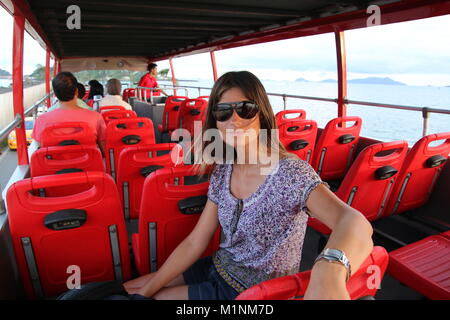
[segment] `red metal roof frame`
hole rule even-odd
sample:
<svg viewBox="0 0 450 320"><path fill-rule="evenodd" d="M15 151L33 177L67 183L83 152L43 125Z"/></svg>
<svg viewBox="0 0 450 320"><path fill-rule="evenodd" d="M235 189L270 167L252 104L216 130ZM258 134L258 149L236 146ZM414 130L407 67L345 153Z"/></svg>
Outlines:
<svg viewBox="0 0 450 320"><path fill-rule="evenodd" d="M364 10L360 10L347 13L301 22L287 26L277 27L269 30L256 32L221 40L214 42L183 49L166 55L153 58L147 57L152 61L158 61L165 60L171 57L180 57L195 54L244 46L274 41L313 35L368 27L367 26L367 19L371 16ZM421 19L450 14L450 1L434 0L407 0L381 6L381 25Z"/></svg>
<svg viewBox="0 0 450 320"><path fill-rule="evenodd" d="M25 26L26 31L46 50L49 49L51 53L55 60L59 58L55 53L54 49L47 37L45 33L38 22L35 16L32 12L28 4L25 0L13 0L9 1L5 0L0 0L0 4L6 11L12 15L19 14L25 17L26 22L29 22ZM9 7L6 2L11 3ZM35 39L37 35L38 39Z"/></svg>

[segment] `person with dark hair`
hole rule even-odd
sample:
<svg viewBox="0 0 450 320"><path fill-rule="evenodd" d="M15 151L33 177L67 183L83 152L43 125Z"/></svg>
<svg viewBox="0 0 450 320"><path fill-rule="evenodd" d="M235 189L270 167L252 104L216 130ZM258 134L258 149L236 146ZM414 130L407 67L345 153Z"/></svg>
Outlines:
<svg viewBox="0 0 450 320"><path fill-rule="evenodd" d="M103 98L100 100L99 105L100 107L105 106L122 106L128 110L132 110L132 109L131 105L126 102L122 99L121 92L121 84L120 80L116 79L109 79L106 85L107 95Z"/></svg>
<svg viewBox="0 0 450 320"><path fill-rule="evenodd" d="M93 108L94 106L94 97L96 96L100 96L102 99L104 96L104 88L102 84L99 81L95 80L90 80L88 83L89 87L90 85L88 98L86 102L89 107Z"/></svg>
<svg viewBox="0 0 450 320"><path fill-rule="evenodd" d="M309 216L317 218L332 230L324 251L316 259L311 272L309 285L305 293L304 299L350 299L346 284L352 272L356 272L373 248L371 225L360 212L346 204L333 193L309 164L287 151L279 141L275 117L266 92L258 78L249 72L227 72L215 82L210 95L203 134L212 133L218 139L203 141L201 148L202 154L199 174L203 165L213 165L205 207L194 229L178 246L157 271L124 283L127 292L157 299L209 299L233 299L246 289L265 281L299 272L302 250ZM219 226L224 236L219 248L212 256L199 259L207 247ZM224 144L234 151L235 158L229 160L225 152L211 152L210 143ZM271 161L266 161L268 154Z"/></svg>
<svg viewBox="0 0 450 320"><path fill-rule="evenodd" d="M46 112L38 117L34 126L32 134L32 138L39 143L41 140L42 133L46 126L53 123L68 122L86 122L92 130L97 135L97 142L103 152L104 151L106 126L102 116L96 112L82 108L78 104L78 82L71 72L59 72L52 81L53 90L59 101L59 107L50 112Z"/></svg>
<svg viewBox="0 0 450 320"><path fill-rule="evenodd" d="M85 109L92 110L92 108L87 105L82 99L84 96L86 91L84 85L78 82L77 83L78 94L77 99L77 105L82 108ZM60 106L59 102L57 102L46 111L48 112L52 111L60 107Z"/></svg>
<svg viewBox="0 0 450 320"><path fill-rule="evenodd" d="M159 86L156 79L158 73L157 66L155 63L150 63L147 67L148 73L147 73L143 76L141 78L138 84L139 87L156 88L160 90L146 90L146 95L147 101L151 101L151 96L156 97L158 98L152 101L159 103L158 102L162 103L166 100L164 99L159 98L160 96L160 92L162 92L165 96L169 95L159 88Z"/></svg>

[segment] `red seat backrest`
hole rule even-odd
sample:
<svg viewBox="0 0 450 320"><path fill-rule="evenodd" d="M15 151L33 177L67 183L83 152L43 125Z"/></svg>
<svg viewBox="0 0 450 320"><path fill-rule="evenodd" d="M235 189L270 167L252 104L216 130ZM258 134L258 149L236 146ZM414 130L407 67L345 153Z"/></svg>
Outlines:
<svg viewBox="0 0 450 320"><path fill-rule="evenodd" d="M315 142L317 134L317 123L313 120L294 120L292 121L285 121L278 127L279 131L279 138L281 143L283 144L287 151L296 154L299 158L304 160L310 163L312 161L312 157L314 150Z"/></svg>
<svg viewBox="0 0 450 320"><path fill-rule="evenodd" d="M353 161L356 153L356 146L358 144L362 121L361 117L349 116L332 119L327 123L318 140L315 146L314 156L311 164L323 180L328 180L339 179L343 177ZM355 122L352 126L346 128L340 125L347 122Z"/></svg>
<svg viewBox="0 0 450 320"><path fill-rule="evenodd" d="M137 268L141 275L155 270L161 266L176 247L186 238L196 225L207 199L208 182L186 185L187 176L194 176L193 165L161 169L154 172L145 180L143 189L139 220L139 233L133 235L133 247ZM220 237L219 227L203 256L211 255L218 248Z"/></svg>
<svg viewBox="0 0 450 320"><path fill-rule="evenodd" d="M123 92L122 99L126 102L128 102L130 97L134 97L135 95L135 88L126 88L128 89L124 89Z"/></svg>
<svg viewBox="0 0 450 320"><path fill-rule="evenodd" d="M307 271L274 279L263 282L246 290L239 295L235 300L277 300L302 299L309 284L311 271ZM352 300L355 300L367 296L374 296L385 273L389 260L389 256L386 250L382 247L376 246L357 271L351 277L347 283L347 289Z"/></svg>
<svg viewBox="0 0 450 320"><path fill-rule="evenodd" d="M110 111L105 111L101 113L105 122L106 126L110 121L118 119L131 118L136 118L137 116L136 112L131 110L112 110Z"/></svg>
<svg viewBox="0 0 450 320"><path fill-rule="evenodd" d="M294 121L299 120L306 119L306 111L302 109L292 109L290 110L284 110L279 112L275 115L276 119L277 126L279 126L286 122ZM292 117L286 118L286 115L292 115L295 114L299 114L295 117Z"/></svg>
<svg viewBox="0 0 450 320"><path fill-rule="evenodd" d="M188 99L183 101L180 105L180 109L178 119L178 128L186 129L190 133L192 138L194 135L194 126L196 122L200 122L197 125L204 123L206 116L206 111L208 106L208 102L203 99Z"/></svg>
<svg viewBox="0 0 450 320"><path fill-rule="evenodd" d="M448 158L450 151L450 132L445 133L433 134L424 137L417 141L407 155L401 169L387 205L386 214L399 213L422 206L428 199L439 175ZM439 140L446 140L437 146L430 146L431 142Z"/></svg>
<svg viewBox="0 0 450 320"><path fill-rule="evenodd" d="M361 212L370 222L383 216L386 208L388 198L405 158L408 148L407 141L393 141L395 142L378 143L368 146L359 154L350 168L336 193L339 198ZM388 152L392 153L382 156L376 156L380 153L385 154Z"/></svg>
<svg viewBox="0 0 450 320"><path fill-rule="evenodd" d="M82 283L115 280L126 280L130 278L130 266L127 233L115 184L111 177L101 172L82 172L38 177L22 180L13 184L7 192L8 218L16 260L26 294L30 297L52 296L67 291L68 279L73 273L72 267L78 269ZM90 189L84 192L63 197L40 197L32 194L39 189L63 187L89 183Z"/></svg>
<svg viewBox="0 0 450 320"><path fill-rule="evenodd" d="M117 184L124 211L125 219L137 219L139 215L143 184L146 177L152 172L162 168L169 167L183 163L182 152L183 150L180 145L173 143L164 143L145 146L132 146L124 148L119 156L117 171ZM173 151L162 155L156 154L162 151Z"/></svg>
<svg viewBox="0 0 450 320"><path fill-rule="evenodd" d="M162 119L162 125L157 129L161 132L169 132L176 129L178 125L178 118L180 106L181 102L189 98L185 96L170 96L166 99Z"/></svg>
<svg viewBox="0 0 450 320"><path fill-rule="evenodd" d="M128 110L123 106L117 105L119 106L103 106L99 108L99 110L101 113L109 111L120 110L124 110L122 111Z"/></svg>
<svg viewBox="0 0 450 320"><path fill-rule="evenodd" d="M38 149L32 154L30 163L31 173L31 177L47 175L81 171L105 171L102 156L100 150L94 146L75 145L71 146L62 146L46 147Z"/></svg>
<svg viewBox="0 0 450 320"><path fill-rule="evenodd" d="M115 180L116 174L117 162L121 151L125 148L133 145L137 145L141 146L154 144L155 142L153 123L150 119L143 117L138 117L134 118L128 118L113 120L108 123L106 131L106 145L105 149L106 171L112 175Z"/></svg>
<svg viewBox="0 0 450 320"><path fill-rule="evenodd" d="M55 146L72 145L96 145L96 136L92 130L86 122L58 122L60 123L51 124L46 127L43 131L41 137L40 146L43 147Z"/></svg>

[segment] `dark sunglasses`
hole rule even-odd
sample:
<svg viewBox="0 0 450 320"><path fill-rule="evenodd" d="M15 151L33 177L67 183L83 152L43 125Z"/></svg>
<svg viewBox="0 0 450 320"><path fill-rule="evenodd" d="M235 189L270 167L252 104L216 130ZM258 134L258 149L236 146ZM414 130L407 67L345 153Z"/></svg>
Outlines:
<svg viewBox="0 0 450 320"><path fill-rule="evenodd" d="M253 102L249 101L240 101L242 102L220 103L213 107L212 113L215 120L221 122L229 120L232 116L234 109L240 118L247 119L252 119L256 115L259 110L259 108L257 104Z"/></svg>

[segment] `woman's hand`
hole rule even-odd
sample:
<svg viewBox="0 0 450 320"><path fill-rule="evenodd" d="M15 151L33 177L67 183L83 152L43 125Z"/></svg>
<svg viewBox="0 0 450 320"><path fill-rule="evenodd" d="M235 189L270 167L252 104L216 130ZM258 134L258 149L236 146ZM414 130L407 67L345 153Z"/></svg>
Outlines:
<svg viewBox="0 0 450 320"><path fill-rule="evenodd" d="M304 296L304 300L349 300L350 297L346 287L346 268L342 265L323 260L319 260L313 267L309 284Z"/></svg>

